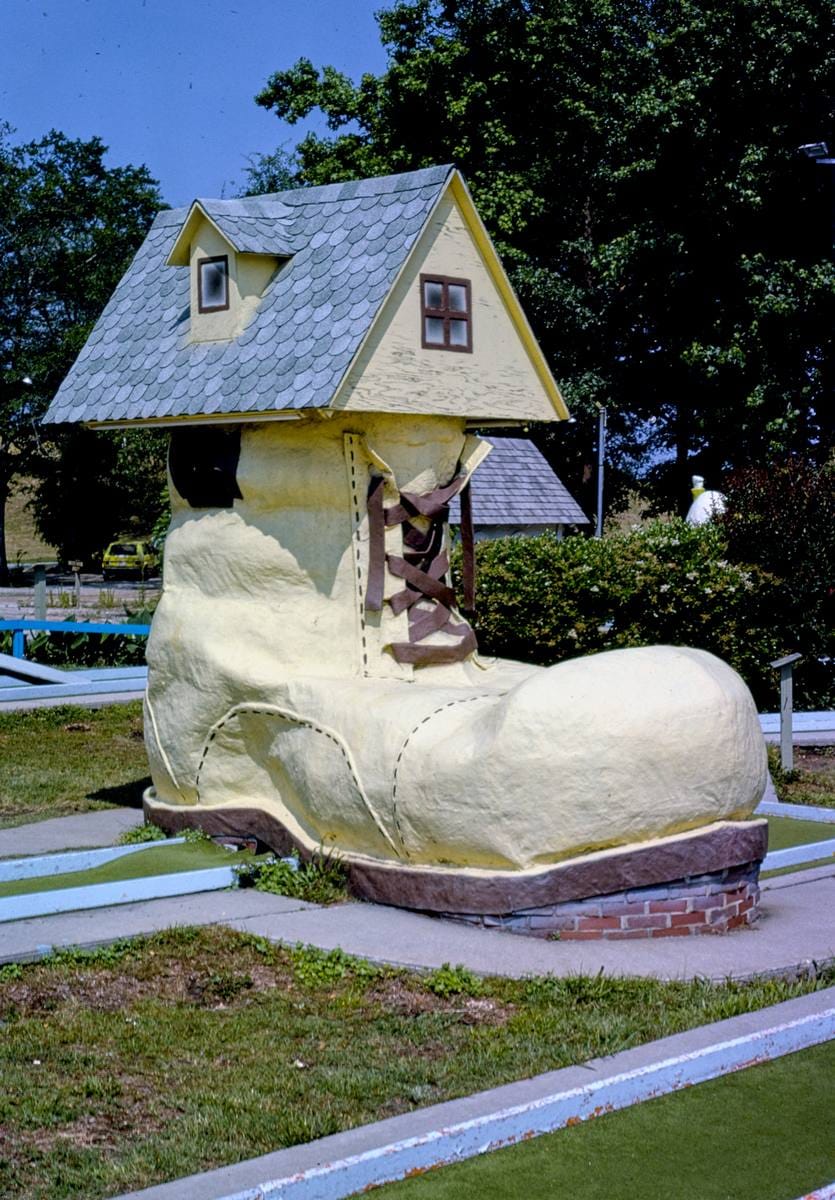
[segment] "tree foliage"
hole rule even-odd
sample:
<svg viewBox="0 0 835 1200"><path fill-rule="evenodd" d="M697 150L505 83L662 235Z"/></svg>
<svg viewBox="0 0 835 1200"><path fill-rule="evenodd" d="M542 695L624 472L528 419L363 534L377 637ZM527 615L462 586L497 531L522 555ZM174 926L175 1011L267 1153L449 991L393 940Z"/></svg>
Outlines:
<svg viewBox="0 0 835 1200"><path fill-rule="evenodd" d="M796 668L797 685L808 694L829 697L828 703L835 701L833 682L835 658L835 460L822 466L795 457L766 469L749 467L732 474L727 483L727 508L718 523L727 542L729 558L740 564L750 564L767 573L777 582L773 603L773 619L779 630L781 643L786 652L801 652L803 659Z"/></svg>
<svg viewBox="0 0 835 1200"><path fill-rule="evenodd" d="M388 59L386 71L353 82L329 66L319 70L306 58L272 76L256 101L291 123L320 108L331 133L306 135L295 150L298 179L318 183L454 161L463 170L579 424L556 433L562 458L588 459L597 403L610 405L614 455L625 468L672 454L672 466L656 469L655 487L668 498L686 499L691 469L716 479L722 470L788 452L822 453L832 442L834 420L824 364L832 360L835 295L825 170L797 153L801 143L832 138L835 52L829 0L422 0L403 0L377 16Z"/></svg>
<svg viewBox="0 0 835 1200"><path fill-rule="evenodd" d="M145 167L107 167L104 160L108 148L97 138L75 141L54 130L37 142L13 145L9 127L0 128L0 579L8 574L2 517L11 479L16 474L37 475L43 482L43 497L49 496L49 515L42 497L37 508L42 531L63 550L76 541L74 530L121 520L121 508L130 507L135 484L145 489L145 478L123 471L119 477L122 504L114 504L114 479L102 490L103 475L123 456L117 436L75 431L68 433L38 427L38 421L75 358L161 204L157 186Z"/></svg>
<svg viewBox="0 0 835 1200"><path fill-rule="evenodd" d="M166 473L167 432L149 429L126 429L110 433L95 432L75 425L60 436L60 445L49 462L40 460L41 484L31 504L39 532L46 542L57 548L61 562L80 561L98 570L102 551L110 541L121 534L150 535L165 504L161 492Z"/></svg>

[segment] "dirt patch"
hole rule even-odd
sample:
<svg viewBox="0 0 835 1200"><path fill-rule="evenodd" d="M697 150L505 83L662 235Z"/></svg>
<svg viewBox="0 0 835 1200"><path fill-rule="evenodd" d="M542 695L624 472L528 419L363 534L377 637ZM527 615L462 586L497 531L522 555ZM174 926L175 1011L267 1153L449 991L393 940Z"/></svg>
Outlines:
<svg viewBox="0 0 835 1200"><path fill-rule="evenodd" d="M211 961L197 962L169 957L161 958L152 950L141 964L126 963L124 968L78 967L46 967L5 984L0 993L0 1016L26 1017L65 1009L104 1012L124 1011L145 1000L223 1009L278 989L290 994L299 989L293 971L282 961L270 965L257 959L241 962L240 950L233 964L220 953ZM417 986L408 977L394 973L382 975L364 987L364 1002L370 1007L401 1017L418 1017L434 1013L455 1017L463 1025L501 1025L509 1018L515 1007L492 998L460 996L440 997Z"/></svg>
<svg viewBox="0 0 835 1200"><path fill-rule="evenodd" d="M824 747L795 747L794 751L795 765L797 769L817 774L832 773L835 777L835 746L826 746Z"/></svg>
<svg viewBox="0 0 835 1200"><path fill-rule="evenodd" d="M12 1132L0 1125L0 1159L12 1163L23 1163L34 1154L47 1156L63 1146L70 1146L75 1149L114 1152L124 1147L126 1136L135 1136L139 1130L144 1140L163 1130L176 1115L176 1110L161 1105L155 1082L120 1072L114 1088L116 1094L108 1098L108 1107L87 1113L65 1123L45 1126L35 1129L16 1129Z"/></svg>
<svg viewBox="0 0 835 1200"><path fill-rule="evenodd" d="M440 998L428 990L416 989L412 980L407 977L394 974L382 976L370 986L366 994L369 1001L378 1004L388 1012L401 1017L418 1017L431 1013L438 1013L458 1017L461 1023L467 1025L503 1025L514 1012L514 1005L500 1002L494 998L459 996Z"/></svg>
<svg viewBox="0 0 835 1200"><path fill-rule="evenodd" d="M49 970L6 984L0 995L0 1015L25 1017L40 1013L54 1012L60 1008L105 1012L122 1011L145 1000L177 1004L191 1004L207 1007L223 1007L239 997L277 988L281 981L280 973L265 967L255 967L248 970L225 968L221 965L195 969L192 964L171 962L145 977L112 969Z"/></svg>

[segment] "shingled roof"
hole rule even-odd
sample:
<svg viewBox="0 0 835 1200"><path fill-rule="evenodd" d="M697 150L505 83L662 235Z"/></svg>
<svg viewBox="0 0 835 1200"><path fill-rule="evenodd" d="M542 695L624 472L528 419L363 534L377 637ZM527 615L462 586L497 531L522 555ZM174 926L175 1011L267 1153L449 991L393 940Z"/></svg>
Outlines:
<svg viewBox="0 0 835 1200"><path fill-rule="evenodd" d="M290 255L267 286L255 316L241 334L227 342L189 342L189 271L164 265L190 210L183 208L161 212L44 417L45 423L139 421L325 407L331 398L454 169L442 166L404 174L227 201L203 201L199 203L240 252Z"/></svg>
<svg viewBox="0 0 835 1200"><path fill-rule="evenodd" d="M472 477L472 507L474 527L496 526L589 525L589 521L539 450L528 439L492 436L489 440L493 449ZM450 521L455 524L460 523L460 507L457 497L450 504Z"/></svg>

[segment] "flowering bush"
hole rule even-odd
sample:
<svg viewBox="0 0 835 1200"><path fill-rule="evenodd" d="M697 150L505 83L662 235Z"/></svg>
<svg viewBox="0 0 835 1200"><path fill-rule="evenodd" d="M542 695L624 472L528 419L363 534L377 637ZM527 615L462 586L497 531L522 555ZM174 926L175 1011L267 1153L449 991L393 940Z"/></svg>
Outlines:
<svg viewBox="0 0 835 1200"><path fill-rule="evenodd" d="M775 616L775 602L781 590L781 582L755 565L747 566L729 562L723 530L712 524L695 528L675 519L599 540L573 536L560 541L551 534L528 538L507 538L477 544L476 630L481 652L546 665L581 655L628 646L656 644L687 645L709 650L731 664L749 684L761 709L777 705L777 675L767 664L785 651L783 632Z"/></svg>

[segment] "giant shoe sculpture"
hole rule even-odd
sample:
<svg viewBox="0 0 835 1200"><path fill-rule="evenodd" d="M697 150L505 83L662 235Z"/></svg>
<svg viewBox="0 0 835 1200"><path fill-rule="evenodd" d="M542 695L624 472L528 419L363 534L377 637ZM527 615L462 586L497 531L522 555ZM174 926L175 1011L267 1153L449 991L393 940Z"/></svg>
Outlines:
<svg viewBox="0 0 835 1200"><path fill-rule="evenodd" d="M439 170L239 202L196 202L188 214L163 214L121 289L135 296L137 281L168 264L189 266L187 329L173 290L146 339L157 341L150 402L144 392L78 415L94 423L167 420L173 407L198 427L175 428L170 453L172 520L165 551L164 588L149 641L146 737L153 781L144 803L149 818L169 829L198 824L213 832L255 833L275 849L334 850L345 860L357 890L371 898L529 931L583 936L722 929L753 919L757 868L765 849L764 824L748 820L764 789L765 757L757 716L745 684L728 666L705 652L672 646L624 650L543 668L482 659L450 585L448 503L460 493L467 562L467 484L490 445L467 433L468 423L564 416L564 407L457 174ZM65 419L85 375L107 356L108 332L128 315L119 290L51 409L51 420ZM375 246L381 226L404 245L386 271L354 254L345 224ZM317 281L323 300L299 320L297 303ZM352 341L341 327L359 307L367 316ZM348 272L348 296L334 305L333 280ZM266 389L252 368L270 357Z"/></svg>

